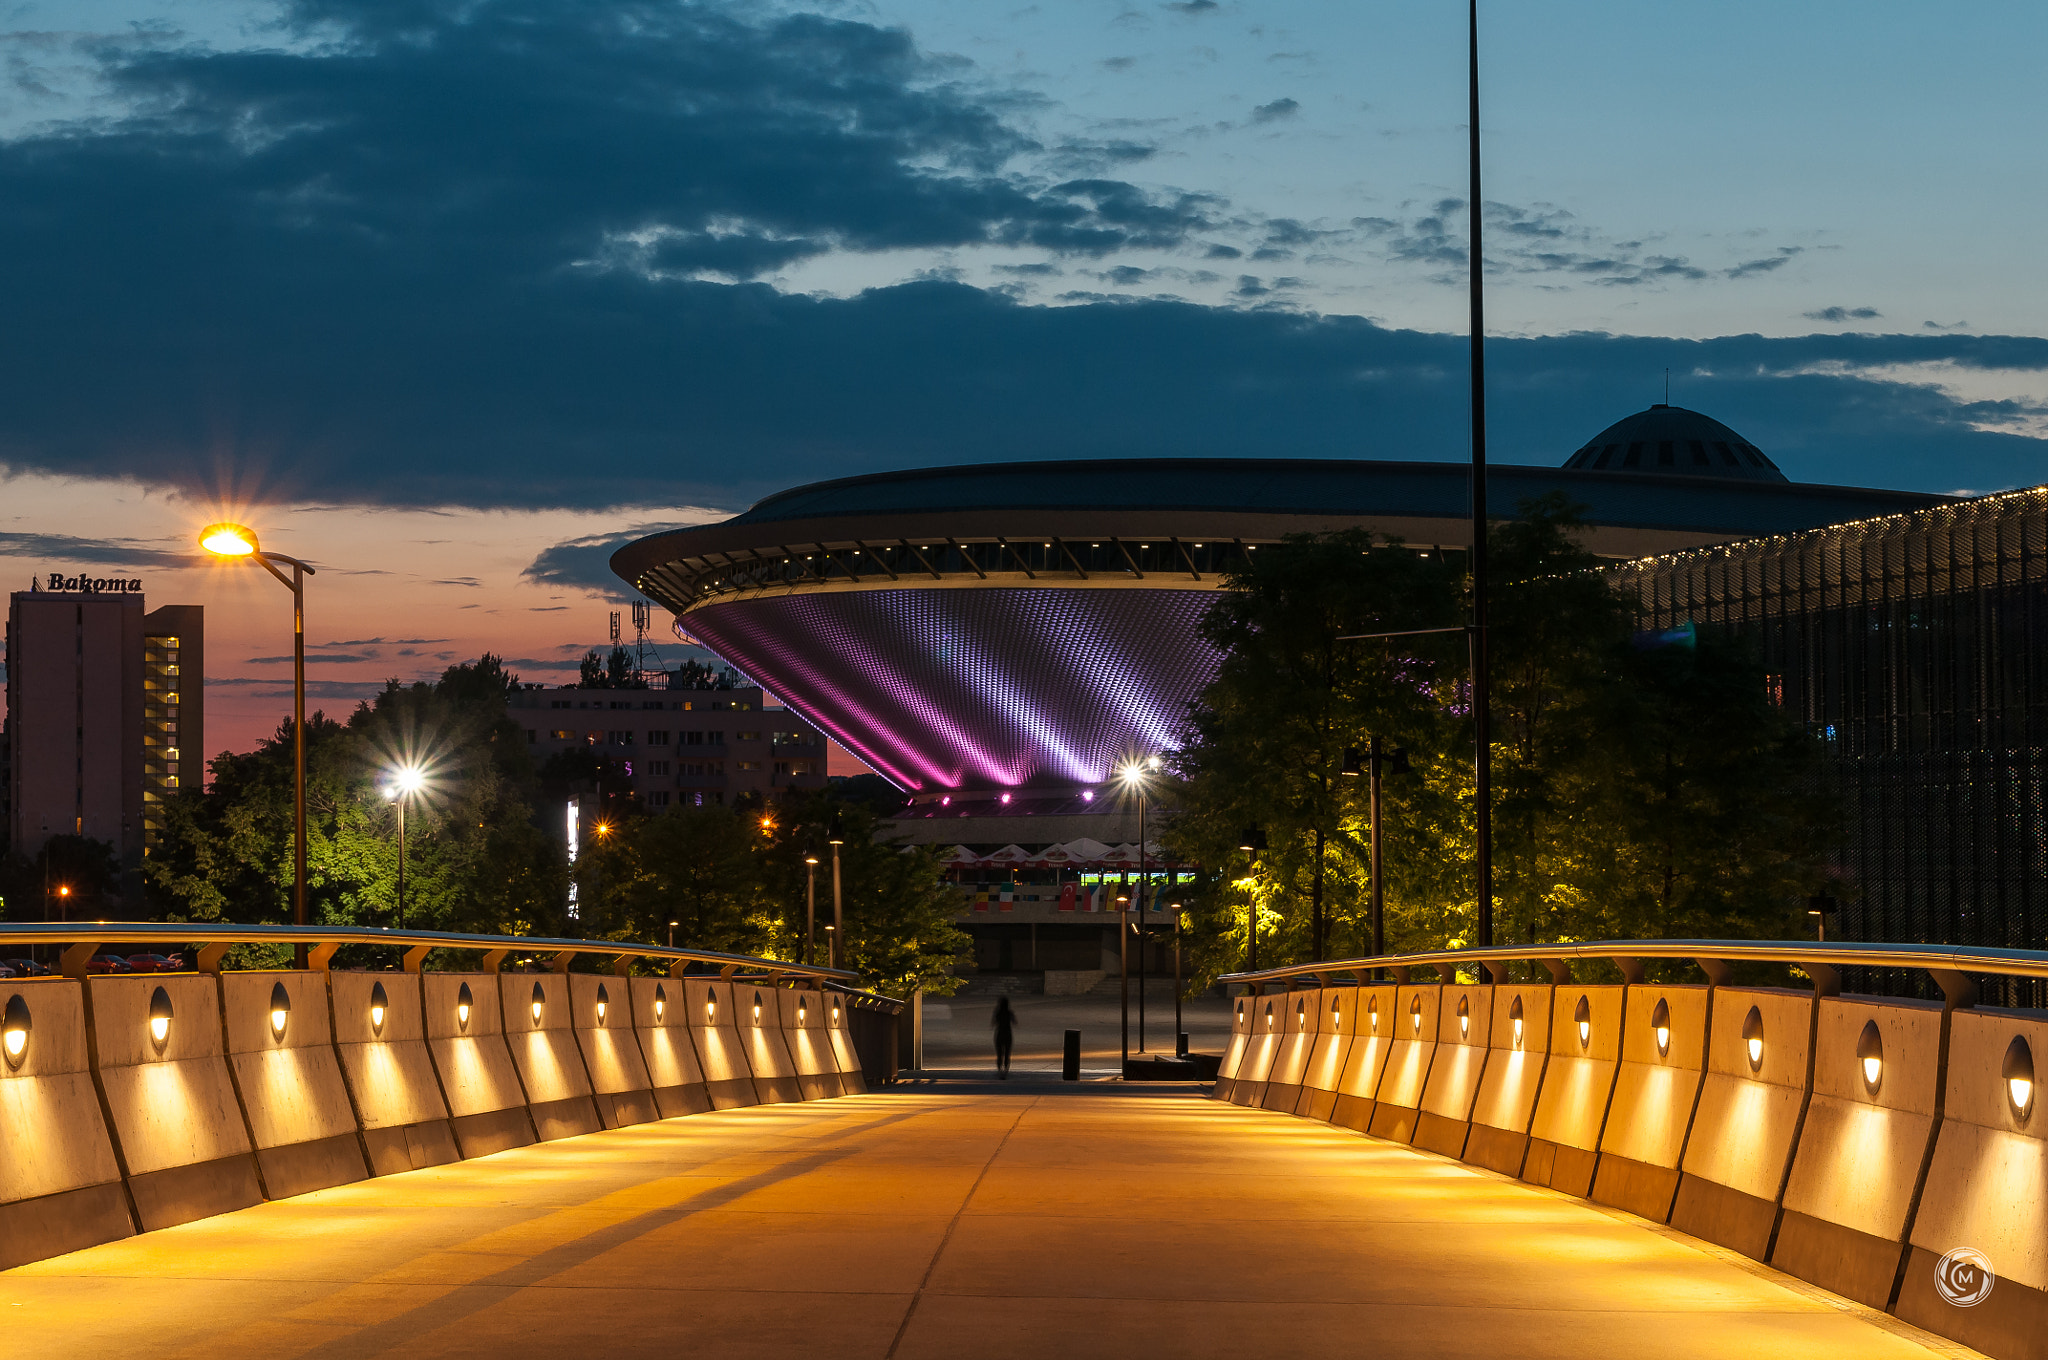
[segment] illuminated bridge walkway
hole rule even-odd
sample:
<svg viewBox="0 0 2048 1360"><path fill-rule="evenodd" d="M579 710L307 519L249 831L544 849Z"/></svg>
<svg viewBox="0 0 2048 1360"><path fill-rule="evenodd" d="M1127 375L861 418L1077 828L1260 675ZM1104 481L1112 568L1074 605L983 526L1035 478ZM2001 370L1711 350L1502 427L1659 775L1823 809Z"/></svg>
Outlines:
<svg viewBox="0 0 2048 1360"><path fill-rule="evenodd" d="M9 1353L24 1356L262 1357L443 1356L1019 1357L1464 1356L1836 1356L1870 1360L1959 1352L1892 1319L1675 1232L1457 1162L1310 1121L1191 1096L1100 1096L1022 1085L1004 1095L882 1094L727 1111L638 1125L321 1191L126 1239L0 1274L0 1319Z"/></svg>
<svg viewBox="0 0 2048 1360"><path fill-rule="evenodd" d="M1979 1349L2002 1360L2048 1358L2048 1117L2036 1117L2034 1051L2048 1042L2048 1015L2018 1008L2048 976L2048 953L1728 941L1607 942L1316 964L1232 978L1232 1030L1213 1089L1191 1083L894 1081L898 1004L829 969L654 945L202 925L190 969L124 972L104 954L136 926L5 927L0 960L51 944L58 975L0 979L0 1268L0 1347L21 1356L281 1357L934 1356L1842 1356L1865 1360ZM1923 977L1940 1001L1844 995L1850 967ZM272 969L222 969L236 944L281 946Z"/></svg>

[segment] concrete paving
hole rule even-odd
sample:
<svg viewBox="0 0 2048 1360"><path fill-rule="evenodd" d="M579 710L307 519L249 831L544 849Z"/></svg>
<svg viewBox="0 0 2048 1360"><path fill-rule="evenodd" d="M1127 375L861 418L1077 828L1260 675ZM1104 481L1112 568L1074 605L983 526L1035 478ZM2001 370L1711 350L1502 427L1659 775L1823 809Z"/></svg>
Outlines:
<svg viewBox="0 0 2048 1360"><path fill-rule="evenodd" d="M1284 1115L1213 1102L1179 1088L1111 1088L1022 1077L992 1095L939 1087L700 1115L569 1139L274 1202L0 1273L0 1330L11 1353L44 1357L146 1354L158 1360L312 1357L809 1357L1190 1357L1677 1357L1782 1354L1876 1360L1970 1353L1672 1231L1430 1155Z"/></svg>

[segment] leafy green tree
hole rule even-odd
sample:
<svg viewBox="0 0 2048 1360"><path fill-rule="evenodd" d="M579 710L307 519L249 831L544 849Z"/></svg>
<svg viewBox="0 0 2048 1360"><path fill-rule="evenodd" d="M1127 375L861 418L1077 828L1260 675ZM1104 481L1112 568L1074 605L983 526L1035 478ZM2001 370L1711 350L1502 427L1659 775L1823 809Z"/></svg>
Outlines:
<svg viewBox="0 0 2048 1360"><path fill-rule="evenodd" d="M1513 940L1784 933L1800 899L1821 882L1833 808L1817 794L1819 749L1799 723L1770 703L1760 665L1736 643L1704 635L1696 647L1645 647L1635 635L1630 608L1581 544L1578 511L1555 495L1522 505L1520 519L1495 527L1491 619L1496 939ZM1218 676L1197 703L1175 764L1181 813L1167 834L1182 857L1208 866L1192 914L1197 981L1245 965L1254 916L1262 965L1370 951L1363 925L1369 833L1363 780L1331 779L1341 749L1375 733L1407 754L1415 775L1386 780L1383 812L1388 946L1395 952L1470 944L1474 919L1470 693L1460 635L1329 645L1334 636L1454 625L1461 615L1454 566L1354 536L1330 535L1275 544L1229 580L1205 622L1205 635L1228 652ZM1254 866L1237 848L1243 827L1263 826L1269 847ZM1318 889L1334 895L1327 936L1316 930Z"/></svg>
<svg viewBox="0 0 2048 1360"><path fill-rule="evenodd" d="M628 818L585 850L578 866L586 928L594 935L621 940L667 940L669 921L676 921L675 939L688 946L737 953L790 957L776 950L781 941L764 905L756 859L761 834L750 820L725 807L676 805L654 816Z"/></svg>
<svg viewBox="0 0 2048 1360"><path fill-rule="evenodd" d="M341 725L316 712L307 722L308 916L314 923L396 925L397 811L386 791L397 768L420 769L425 783L407 808L405 923L413 927L495 933L560 933L568 883L561 849L534 821L532 801L539 788L517 729L506 716L506 698L516 681L490 655L449 669L437 683L391 684ZM158 911L172 920L290 921L293 876L292 731L288 721L253 753L224 753L212 760L213 786L167 803L165 834L144 875Z"/></svg>
<svg viewBox="0 0 2048 1360"><path fill-rule="evenodd" d="M1167 839L1184 861L1241 867L1218 876L1197 897L1198 957L1218 966L1247 959L1255 910L1261 959L1327 957L1334 939L1358 940L1367 846L1358 781L1341 773L1347 748L1364 747L1373 734L1425 766L1437 759L1448 666L1462 653L1462 639L1432 634L1368 641L1341 638L1457 625L1459 577L1439 555L1425 556L1354 530L1318 536L1301 535L1248 555L1203 619L1202 635L1225 654L1217 679L1205 690L1190 716L1188 739L1171 758L1179 812ZM1419 787L1388 790L1389 819L1415 834L1456 811ZM1254 869L1237 849L1244 829L1261 828L1268 846Z"/></svg>
<svg viewBox="0 0 2048 1360"><path fill-rule="evenodd" d="M795 958L805 924L808 852L818 855L818 948L813 961L826 960L831 919L830 832L838 826L843 910L847 937L842 958L845 967L860 972L869 988L902 997L919 988L936 995L950 995L959 983L952 973L970 938L951 922L958 901L945 882L939 847L909 847L894 839L876 840L878 816L872 804L846 800L831 790L787 793L758 821L764 902L775 921L779 957Z"/></svg>

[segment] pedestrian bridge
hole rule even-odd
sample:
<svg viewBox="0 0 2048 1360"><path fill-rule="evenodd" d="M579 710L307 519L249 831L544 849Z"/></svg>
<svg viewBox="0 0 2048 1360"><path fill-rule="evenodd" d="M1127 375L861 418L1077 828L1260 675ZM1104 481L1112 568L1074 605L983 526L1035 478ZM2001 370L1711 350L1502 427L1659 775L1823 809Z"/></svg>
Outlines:
<svg viewBox="0 0 2048 1360"><path fill-rule="evenodd" d="M0 1128L0 1319L20 1355L409 1356L656 1354L892 1356L1283 1355L1893 1355L2042 1353L2043 1160L2032 1116L2031 1056L2048 1019L1974 1004L1971 977L2048 976L2048 956L1663 942L1550 948L1545 983L1512 983L1513 950L1320 965L1238 978L1237 1027L1216 1088L1061 1082L887 1083L890 1007L831 971L682 950L364 932L420 968L430 948L483 951L472 973L327 970L336 937L312 933L304 970L0 980L7 1011ZM1869 962L1938 973L1947 1001L1925 1004L1835 995L1835 968ZM1623 950L1623 974L1642 979L1642 957L1700 958L1707 984L1575 983L1573 961ZM1796 950L1811 991L1734 986L1729 961ZM71 930L72 972L107 938L161 937L122 927L95 941ZM540 951L548 972L501 972L513 951ZM575 953L602 951L616 972L569 972Z"/></svg>

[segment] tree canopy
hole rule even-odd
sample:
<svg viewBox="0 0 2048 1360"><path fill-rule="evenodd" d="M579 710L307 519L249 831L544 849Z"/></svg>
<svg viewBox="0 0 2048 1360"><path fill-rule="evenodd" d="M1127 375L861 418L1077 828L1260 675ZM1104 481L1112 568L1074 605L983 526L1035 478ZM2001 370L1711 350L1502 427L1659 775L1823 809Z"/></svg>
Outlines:
<svg viewBox="0 0 2048 1360"><path fill-rule="evenodd" d="M1208 866L1191 915L1199 974L1209 977L1247 965L1255 926L1260 965L1370 954L1368 781L1341 774L1346 748L1400 750L1413 773L1385 778L1382 812L1386 934L1390 951L1469 945L1476 921L1469 658L1462 622L1469 585L1464 556L1424 553L1356 531L1291 538L1248 555L1205 616L1204 634L1228 655L1193 709L1184 746L1172 758L1180 811L1167 836L1180 858ZM1676 642L1637 635L1629 606L1581 543L1576 509L1555 496L1524 504L1520 518L1494 527L1489 577L1496 941L1779 934L1822 875L1832 808L1818 792L1819 747L1799 722L1773 704L1760 666L1737 641L1706 634ZM1267 847L1254 860L1238 848L1250 827L1262 830Z"/></svg>

